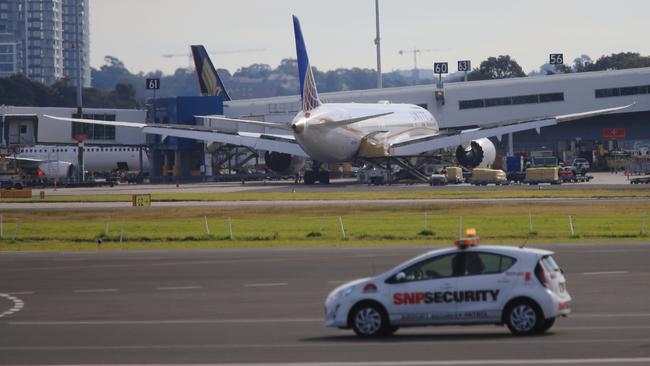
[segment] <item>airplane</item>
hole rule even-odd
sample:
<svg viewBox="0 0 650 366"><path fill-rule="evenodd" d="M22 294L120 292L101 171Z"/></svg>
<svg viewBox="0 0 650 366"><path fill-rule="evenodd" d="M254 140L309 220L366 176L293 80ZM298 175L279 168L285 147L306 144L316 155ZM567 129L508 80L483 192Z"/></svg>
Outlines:
<svg viewBox="0 0 650 366"><path fill-rule="evenodd" d="M12 158L16 160L23 169L32 170L39 176L49 179L65 179L73 177L77 168L78 155L76 146L68 145L37 145L17 148L16 153ZM139 168L139 148L123 146L109 146L87 145L84 149L84 169L90 172L108 172L119 168L135 170ZM143 170L148 168L148 156L143 151Z"/></svg>
<svg viewBox="0 0 650 366"><path fill-rule="evenodd" d="M222 97L224 101L230 101L231 99L208 54L203 45L190 45L194 62L199 90L201 95L216 96ZM281 175L285 175L294 176L300 173L305 165L307 159L303 157L280 152L266 151L264 158L265 164L267 168Z"/></svg>
<svg viewBox="0 0 650 366"><path fill-rule="evenodd" d="M234 122L264 127L267 132L259 133L241 132L233 133L221 131L216 127L100 121L96 120L49 117L58 120L139 128L145 133L188 138L210 142L218 142L309 158L314 161L314 169L304 173L304 184L312 184L316 182L329 183L329 171L319 169L321 163L361 162L377 165L384 163L389 167L392 161L423 179L427 178L409 163L409 159L437 149L456 147L456 159L463 165L470 168L487 166L493 163L496 156L496 148L488 137L499 137L514 132L551 126L556 124L618 111L630 107L627 106L518 121L507 121L487 126L456 131L440 131L438 123L429 111L414 104L364 103L323 103L319 97L298 18L293 15L293 22L298 65L302 108L290 122L278 123L228 118L221 116L197 116L211 121ZM292 133L288 134L269 133L272 129Z"/></svg>

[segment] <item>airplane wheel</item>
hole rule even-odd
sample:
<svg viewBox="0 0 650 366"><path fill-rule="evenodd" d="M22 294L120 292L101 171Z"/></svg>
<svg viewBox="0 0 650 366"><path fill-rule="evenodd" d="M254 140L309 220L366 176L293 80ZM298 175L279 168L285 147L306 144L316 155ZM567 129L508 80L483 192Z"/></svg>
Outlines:
<svg viewBox="0 0 650 366"><path fill-rule="evenodd" d="M319 177L318 177L321 184L329 184L330 182L330 176L329 171L320 171L319 173Z"/></svg>
<svg viewBox="0 0 650 366"><path fill-rule="evenodd" d="M314 171L306 171L303 178L304 180L304 184L307 185L312 185L315 183L316 179L316 175Z"/></svg>

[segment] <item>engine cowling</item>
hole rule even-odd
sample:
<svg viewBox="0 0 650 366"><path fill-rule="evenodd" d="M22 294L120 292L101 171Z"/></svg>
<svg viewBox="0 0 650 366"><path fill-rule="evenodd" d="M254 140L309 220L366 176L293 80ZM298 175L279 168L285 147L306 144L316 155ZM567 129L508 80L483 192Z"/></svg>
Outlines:
<svg viewBox="0 0 650 366"><path fill-rule="evenodd" d="M290 154L274 152L265 152L265 160L267 168L277 173L290 175L294 175L298 173L302 169L305 164L306 159L298 156L294 156Z"/></svg>
<svg viewBox="0 0 650 366"><path fill-rule="evenodd" d="M69 162L59 161L51 161L49 162L43 162L38 164L39 173L44 175L45 177L53 179L56 178L62 179L63 178L68 178L73 176L73 164Z"/></svg>
<svg viewBox="0 0 650 366"><path fill-rule="evenodd" d="M482 138L471 142L467 147L459 145L456 150L456 158L459 164L470 169L477 168L486 168L490 166L494 163L496 156L496 149L494 144L487 138Z"/></svg>

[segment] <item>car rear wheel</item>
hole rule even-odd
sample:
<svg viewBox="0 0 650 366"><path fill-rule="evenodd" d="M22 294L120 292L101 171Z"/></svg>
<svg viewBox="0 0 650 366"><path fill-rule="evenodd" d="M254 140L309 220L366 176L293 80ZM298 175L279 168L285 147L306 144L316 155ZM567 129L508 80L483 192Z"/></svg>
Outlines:
<svg viewBox="0 0 650 366"><path fill-rule="evenodd" d="M354 308L351 315L351 324L354 331L359 337L379 337L391 334L398 329L396 328L391 328L389 325L387 316L384 310L376 304L370 303L362 303ZM392 332L390 331L396 329Z"/></svg>
<svg viewBox="0 0 650 366"><path fill-rule="evenodd" d="M537 333L544 327L545 323L541 311L537 305L530 301L518 301L508 306L505 315L505 321L509 329L513 334L520 335L528 335Z"/></svg>

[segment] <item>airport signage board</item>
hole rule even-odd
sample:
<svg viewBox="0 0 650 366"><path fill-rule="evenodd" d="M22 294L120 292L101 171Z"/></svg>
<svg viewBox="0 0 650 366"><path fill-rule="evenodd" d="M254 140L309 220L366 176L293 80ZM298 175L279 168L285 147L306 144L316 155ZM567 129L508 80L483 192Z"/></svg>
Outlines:
<svg viewBox="0 0 650 366"><path fill-rule="evenodd" d="M469 60L462 60L458 61L458 71L461 72L469 72L471 69L471 61Z"/></svg>
<svg viewBox="0 0 650 366"><path fill-rule="evenodd" d="M151 195L149 194L133 194L132 197L132 206L136 207L140 207L151 206Z"/></svg>
<svg viewBox="0 0 650 366"><path fill-rule="evenodd" d="M147 78L146 81L146 89L149 90L156 90L160 89L160 79L158 78Z"/></svg>
<svg viewBox="0 0 650 366"><path fill-rule="evenodd" d="M608 140L625 140L626 130L625 128L603 128L603 139Z"/></svg>
<svg viewBox="0 0 650 366"><path fill-rule="evenodd" d="M448 72L448 63L446 62L435 62L434 65L434 73L437 74L447 74Z"/></svg>
<svg viewBox="0 0 650 366"><path fill-rule="evenodd" d="M564 64L563 59L563 54L561 53L553 53L549 55L549 64L554 65L560 65Z"/></svg>

